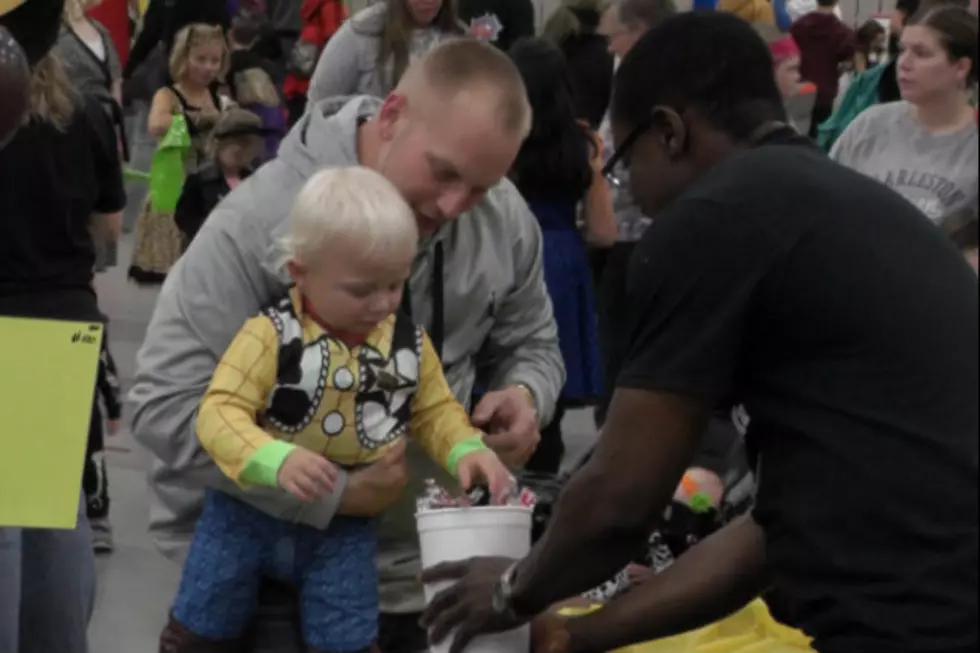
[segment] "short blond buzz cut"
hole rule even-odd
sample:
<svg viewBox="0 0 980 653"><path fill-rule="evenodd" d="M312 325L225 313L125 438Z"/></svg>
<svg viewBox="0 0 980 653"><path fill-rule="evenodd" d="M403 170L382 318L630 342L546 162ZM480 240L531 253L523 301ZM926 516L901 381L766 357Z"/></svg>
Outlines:
<svg viewBox="0 0 980 653"><path fill-rule="evenodd" d="M495 111L502 129L509 133L518 133L525 138L531 131L532 115L526 89L519 71L509 57L494 46L476 39L460 38L440 44L410 66L395 89L410 96L418 92L418 97L431 98L434 93L444 100L466 90L492 91L497 100Z"/></svg>

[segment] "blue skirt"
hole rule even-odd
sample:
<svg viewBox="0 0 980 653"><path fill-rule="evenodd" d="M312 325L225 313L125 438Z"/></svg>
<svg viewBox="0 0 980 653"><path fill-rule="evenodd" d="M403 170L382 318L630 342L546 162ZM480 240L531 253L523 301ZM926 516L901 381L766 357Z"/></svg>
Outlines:
<svg viewBox="0 0 980 653"><path fill-rule="evenodd" d="M580 234L570 228L552 229L545 228L543 233L544 276L552 304L559 335L560 349L565 363L567 378L561 398L575 402L589 401L602 395L602 374L599 352L596 313L590 267L585 244Z"/></svg>

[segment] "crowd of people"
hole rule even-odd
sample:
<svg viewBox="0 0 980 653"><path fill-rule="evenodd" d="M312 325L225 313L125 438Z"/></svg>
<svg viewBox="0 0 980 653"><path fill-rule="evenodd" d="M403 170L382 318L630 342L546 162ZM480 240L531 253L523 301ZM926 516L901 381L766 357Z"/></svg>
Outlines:
<svg viewBox="0 0 980 653"><path fill-rule="evenodd" d="M134 437L150 452L151 533L160 550L182 568L181 584L159 642L160 653L224 652L419 653L453 633L452 653L480 635L534 623L534 653L596 653L680 633L723 618L761 595L776 618L808 635L819 653L965 653L978 647L978 240L977 14L961 0L899 0L890 21L849 26L835 0L698 3L681 13L671 0L566 0L536 32L531 0L382 0L353 13L339 0L150 0L125 62L107 30L87 13L99 0L0 0L0 316L102 322L94 274L122 264L134 283L160 287L128 393ZM0 652L84 653L96 582L92 555L113 552L103 437L118 432L121 400L109 338L104 338L75 530L0 528ZM421 570L413 512L426 478L465 489L483 483L498 500L511 487L511 474L565 485L542 534L525 560L475 559ZM568 409L592 407L600 437L568 479L561 426ZM421 583L456 582L426 605ZM571 619L558 608L599 603L603 609ZM120 261L117 243L131 230L132 260Z"/></svg>

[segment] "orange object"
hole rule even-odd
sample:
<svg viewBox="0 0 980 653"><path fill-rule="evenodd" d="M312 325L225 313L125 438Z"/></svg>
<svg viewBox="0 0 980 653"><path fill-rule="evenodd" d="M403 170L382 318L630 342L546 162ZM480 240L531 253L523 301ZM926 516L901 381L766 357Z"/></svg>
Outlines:
<svg viewBox="0 0 980 653"><path fill-rule="evenodd" d="M700 491L700 484L689 474L685 474L681 480L681 487L688 498L692 497Z"/></svg>
<svg viewBox="0 0 980 653"><path fill-rule="evenodd" d="M128 56L131 36L130 32L127 0L105 0L89 10L88 14L94 19L99 21L110 33L121 63L124 67Z"/></svg>
<svg viewBox="0 0 980 653"><path fill-rule="evenodd" d="M818 91L816 85L811 82L805 82L800 85L799 90L799 94L804 95L814 94Z"/></svg>

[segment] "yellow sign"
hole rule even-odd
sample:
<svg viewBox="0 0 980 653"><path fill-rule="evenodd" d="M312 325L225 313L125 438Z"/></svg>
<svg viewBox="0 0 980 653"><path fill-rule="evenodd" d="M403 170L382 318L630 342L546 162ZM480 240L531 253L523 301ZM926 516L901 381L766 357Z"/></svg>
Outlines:
<svg viewBox="0 0 980 653"><path fill-rule="evenodd" d="M0 318L0 526L71 529L76 525L82 474L100 352L102 326L98 324L11 318Z"/></svg>

